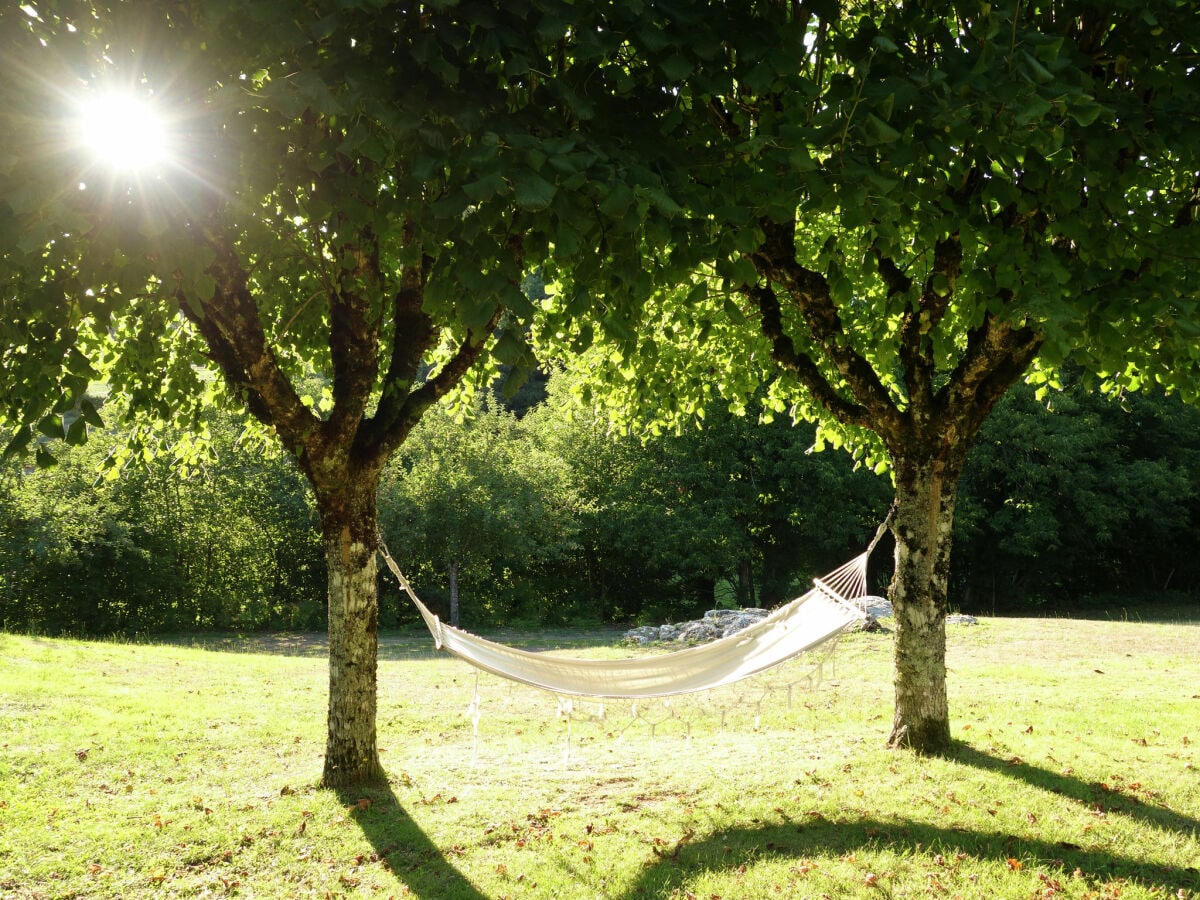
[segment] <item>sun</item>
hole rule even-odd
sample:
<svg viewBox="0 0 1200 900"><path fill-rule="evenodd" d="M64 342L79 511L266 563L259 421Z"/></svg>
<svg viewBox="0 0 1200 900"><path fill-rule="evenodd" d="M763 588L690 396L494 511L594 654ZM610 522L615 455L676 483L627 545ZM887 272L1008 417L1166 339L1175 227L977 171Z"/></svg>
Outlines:
<svg viewBox="0 0 1200 900"><path fill-rule="evenodd" d="M105 167L116 171L131 172L148 170L167 162L171 155L171 141L166 121L150 99L123 93L105 93L89 99L83 107L79 120L79 137L84 149Z"/></svg>

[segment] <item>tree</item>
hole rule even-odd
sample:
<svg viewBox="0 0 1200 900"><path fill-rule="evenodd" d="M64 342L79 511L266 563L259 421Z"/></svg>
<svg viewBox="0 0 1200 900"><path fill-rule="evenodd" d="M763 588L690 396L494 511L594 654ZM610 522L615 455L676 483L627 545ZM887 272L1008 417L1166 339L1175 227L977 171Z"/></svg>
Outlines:
<svg viewBox="0 0 1200 900"><path fill-rule="evenodd" d="M480 405L464 420L458 421L445 410L433 411L422 420L386 472L381 493L382 517L387 533L397 535L394 547L410 560L431 562L432 576L446 575L450 625L460 625L459 587L464 582L475 587L486 609L467 616L475 621L502 622L506 617L502 602L506 572L517 571L530 578L549 556L562 556L573 543L575 499L563 461L540 451L525 437L521 422L510 412Z"/></svg>
<svg viewBox="0 0 1200 900"><path fill-rule="evenodd" d="M161 427L156 437L173 445L175 452L108 466L106 478L96 478L111 441L129 440L116 434L56 453L57 465L48 468L22 467L16 459L0 465L0 626L52 634L101 635L221 628L313 628L325 618L325 607L317 588L326 581L320 544L313 529L314 512L306 486L289 458L252 453L238 445L244 422L216 411L204 418L202 446L194 434ZM104 413L115 420L120 414L109 405Z"/></svg>
<svg viewBox="0 0 1200 900"><path fill-rule="evenodd" d="M80 444L102 420L83 392L97 378L128 399L136 419L194 422L206 401L240 402L294 458L315 493L328 569L330 685L324 784L334 786L383 778L375 737L377 617L376 492L385 463L430 406L461 384L490 350L505 364L529 365L520 329L495 330L505 313L517 319L533 310L520 288L523 275L549 255L616 298L642 290L641 243L671 238L652 141L608 127L614 121L653 120L671 98L635 90L645 72L626 61L621 28L590 21L600 12L553 0L397 5L374 0L285 4L260 2L140 3L34 1L0 10L0 397L0 422L10 433L9 454L34 446L39 463L52 464L53 450L34 435ZM640 197L641 225L615 228L606 199L616 189ZM143 123L135 142L109 127L122 122ZM145 111L158 110L163 127L145 126ZM69 423L62 415L78 403L82 415ZM79 120L103 133L79 136ZM306 392L314 372L327 387ZM106 163L95 160L101 139L107 143Z"/></svg>
<svg viewBox="0 0 1200 900"><path fill-rule="evenodd" d="M1200 118L1200 19L1192 2L1090 4L1070 2L877 3L816 1L663 6L638 34L673 42L676 108L661 137L688 166L689 180L673 183L673 198L693 217L697 231L677 255L690 258L695 274L681 289L669 283L617 341L607 342L580 364L619 406L650 398L657 419L693 416L708 398L722 394L737 408L762 383L775 412L820 420L823 443L849 447L859 460L890 470L894 485L895 714L889 742L936 753L951 742L945 680L945 618L955 498L967 451L999 398L1022 376L1053 386L1056 368L1069 358L1103 384L1128 389L1154 383L1194 400L1200 393L1200 268ZM549 306L543 342L575 350L592 342L589 323L571 323L561 302Z"/></svg>
<svg viewBox="0 0 1200 900"><path fill-rule="evenodd" d="M1050 609L1066 609L1097 596L1120 594L1127 605L1170 590L1194 590L1200 570L1193 558L1200 518L1200 411L1152 390L1112 399L1082 388L1076 379L1064 378L1064 390L1038 403L1031 387L1020 384L1005 396L981 431L964 470L955 529L954 586L963 606L982 609L1037 604Z"/></svg>
<svg viewBox="0 0 1200 900"><path fill-rule="evenodd" d="M851 472L848 459L810 454L812 428L794 428L782 419L767 424L732 415L715 401L703 410L703 419L684 423L679 431L650 434L611 429L604 410L582 404L576 392L587 385L561 373L551 378L547 400L520 421L540 449L563 462L582 500L576 511L579 550L575 572L562 574L578 583L575 594L586 597L603 620L678 620L717 604L718 584L729 582L737 602L747 605L778 602L788 597L796 586L840 563L886 505L886 482L866 471Z"/></svg>

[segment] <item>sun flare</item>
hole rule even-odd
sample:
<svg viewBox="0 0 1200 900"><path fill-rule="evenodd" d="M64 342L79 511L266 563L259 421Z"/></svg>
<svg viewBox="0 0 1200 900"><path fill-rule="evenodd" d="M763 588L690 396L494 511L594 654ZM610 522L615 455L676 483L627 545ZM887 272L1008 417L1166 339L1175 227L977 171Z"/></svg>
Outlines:
<svg viewBox="0 0 1200 900"><path fill-rule="evenodd" d="M151 101L128 94L110 93L95 98L88 102L82 111L79 123L81 143L99 162L111 169L129 172L145 170L166 162L172 153L166 123Z"/></svg>

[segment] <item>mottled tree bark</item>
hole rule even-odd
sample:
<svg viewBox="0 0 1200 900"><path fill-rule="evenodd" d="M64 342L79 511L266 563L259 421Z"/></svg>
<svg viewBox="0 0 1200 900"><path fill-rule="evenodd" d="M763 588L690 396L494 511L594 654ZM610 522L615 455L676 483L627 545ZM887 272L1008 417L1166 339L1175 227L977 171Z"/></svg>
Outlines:
<svg viewBox="0 0 1200 900"><path fill-rule="evenodd" d="M910 747L929 754L947 750L950 741L945 664L946 636L945 625L954 505L960 466L943 460L922 458L895 460L896 495L892 531L895 538L895 569L889 592L895 615L894 670L894 719L888 745Z"/></svg>
<svg viewBox="0 0 1200 900"><path fill-rule="evenodd" d="M376 479L367 478L361 483L319 498L328 574L329 697L327 742L322 783L331 788L386 779L377 750L376 717L377 689L378 603L376 583Z"/></svg>

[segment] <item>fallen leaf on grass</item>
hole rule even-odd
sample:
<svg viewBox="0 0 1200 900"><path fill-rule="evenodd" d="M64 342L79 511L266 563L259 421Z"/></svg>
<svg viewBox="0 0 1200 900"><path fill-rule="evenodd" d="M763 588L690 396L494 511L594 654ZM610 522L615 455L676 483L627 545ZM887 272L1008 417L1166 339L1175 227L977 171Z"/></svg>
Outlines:
<svg viewBox="0 0 1200 900"><path fill-rule="evenodd" d="M1009 869L1013 871L1018 871L1022 869L1022 865L1021 861L1015 858L1008 858L1006 862Z"/></svg>

